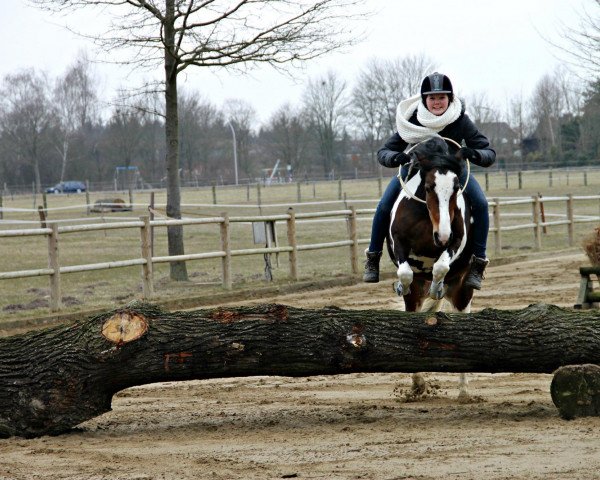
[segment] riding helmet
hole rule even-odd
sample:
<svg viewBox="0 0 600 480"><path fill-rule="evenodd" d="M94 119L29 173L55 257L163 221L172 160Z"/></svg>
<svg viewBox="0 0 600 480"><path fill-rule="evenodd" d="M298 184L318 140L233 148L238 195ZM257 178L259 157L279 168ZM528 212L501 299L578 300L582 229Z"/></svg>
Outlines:
<svg viewBox="0 0 600 480"><path fill-rule="evenodd" d="M448 94L450 103L453 99L453 89L452 84L448 76L438 72L434 72L423 79L421 86L421 95L423 103L425 104L426 95L431 94Z"/></svg>

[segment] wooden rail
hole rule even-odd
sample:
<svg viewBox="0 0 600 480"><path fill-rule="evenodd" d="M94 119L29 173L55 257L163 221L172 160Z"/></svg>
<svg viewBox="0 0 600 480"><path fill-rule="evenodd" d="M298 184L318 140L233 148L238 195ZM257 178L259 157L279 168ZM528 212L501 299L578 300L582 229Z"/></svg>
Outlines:
<svg viewBox="0 0 600 480"><path fill-rule="evenodd" d="M153 274L153 264L177 261L190 261L220 258L222 267L222 284L225 289L232 289L231 263L233 258L246 255L258 255L288 253L289 267L289 276L293 281L298 279L298 253L331 248L348 247L350 268L353 274L359 274L359 244L369 244L369 239L358 239L357 228L358 215L372 215L376 209L359 209L351 205L348 209L309 213L296 213L291 207L286 214L239 216L228 216L227 212L213 217L203 218L151 220L147 215L138 220L110 223L100 223L85 225L63 225L46 220L49 227L19 230L0 230L0 238L27 236L46 236L48 243L48 268L0 272L0 280L44 276L50 277L52 311L61 310L61 283L60 278L62 274L136 266L140 266L142 270L143 296L148 300L154 295ZM542 227L566 225L568 246L572 246L574 242L574 227L575 223L598 222L600 217L595 215L575 216L574 202L581 200L600 200L600 196L578 196L568 195L559 197L543 197L543 203L566 202L564 220L542 221L540 213L541 200L538 196L516 199L492 199L489 203L494 223L489 232L494 235L496 252L500 252L502 245L502 232L528 229L533 232L534 249L542 249ZM66 266L60 266L60 237L65 234L127 228L140 229L141 247L139 257L125 260ZM221 242L221 247L218 251L192 253L174 256L153 256L152 233L154 228L176 225L196 225L213 224L219 225ZM233 250L230 244L230 224L238 222L268 222L285 222L287 229L287 245ZM298 244L296 238L298 220L308 220L339 217L347 222L348 238L343 240L308 244ZM501 206L531 205L531 221L519 224L503 225L505 218L501 214Z"/></svg>

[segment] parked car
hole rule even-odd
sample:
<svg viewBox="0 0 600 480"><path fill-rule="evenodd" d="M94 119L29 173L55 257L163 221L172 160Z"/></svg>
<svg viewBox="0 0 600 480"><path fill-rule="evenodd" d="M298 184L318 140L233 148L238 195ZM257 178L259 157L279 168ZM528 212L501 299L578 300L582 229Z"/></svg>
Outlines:
<svg viewBox="0 0 600 480"><path fill-rule="evenodd" d="M86 191L86 187L85 183L78 181L64 181L66 182L61 182L57 184L52 187L46 189L46 193L80 193Z"/></svg>

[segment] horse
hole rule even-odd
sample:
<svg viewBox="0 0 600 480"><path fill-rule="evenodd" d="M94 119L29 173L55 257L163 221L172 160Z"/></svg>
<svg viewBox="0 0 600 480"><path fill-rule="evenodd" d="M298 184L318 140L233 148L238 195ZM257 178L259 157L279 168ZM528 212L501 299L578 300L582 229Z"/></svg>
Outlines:
<svg viewBox="0 0 600 480"><path fill-rule="evenodd" d="M474 289L464 285L473 251L470 233L472 226L468 202L462 194L459 178L463 160L458 153L450 156L448 145L442 137L436 136L418 144L409 151L419 169L406 183L401 180L403 188L392 209L390 227L387 237L388 252L397 268L398 281L394 285L395 292L404 299L405 311L438 311L445 297L456 311L469 313ZM460 376L459 399L468 399L466 377L463 372ZM420 375L413 374L413 390L422 388L424 381Z"/></svg>

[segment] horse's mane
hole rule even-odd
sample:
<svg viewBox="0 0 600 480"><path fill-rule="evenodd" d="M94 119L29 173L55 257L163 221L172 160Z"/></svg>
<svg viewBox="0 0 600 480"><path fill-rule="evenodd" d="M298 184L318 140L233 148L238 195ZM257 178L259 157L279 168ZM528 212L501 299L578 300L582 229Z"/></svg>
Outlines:
<svg viewBox="0 0 600 480"><path fill-rule="evenodd" d="M458 176L460 176L462 168L462 161L454 156L452 155L435 155L433 156L419 159L419 163L422 171L427 172L433 169L439 169L452 171L454 173Z"/></svg>
<svg viewBox="0 0 600 480"><path fill-rule="evenodd" d="M440 169L449 170L459 176L462 169L461 159L449 154L448 144L440 137L433 137L417 146L414 151L418 159L421 170L426 172L435 168Z"/></svg>

